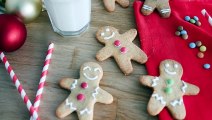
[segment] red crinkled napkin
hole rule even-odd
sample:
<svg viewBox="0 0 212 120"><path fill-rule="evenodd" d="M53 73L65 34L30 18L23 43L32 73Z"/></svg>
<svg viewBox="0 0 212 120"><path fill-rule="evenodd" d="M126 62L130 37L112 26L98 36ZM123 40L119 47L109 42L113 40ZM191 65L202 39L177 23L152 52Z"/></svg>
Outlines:
<svg viewBox="0 0 212 120"><path fill-rule="evenodd" d="M186 109L186 120L212 120L212 67L208 70L204 69L203 66L204 63L208 63L212 65L212 28L205 17L201 13L201 9L206 9L208 13L212 15L212 0L174 0L170 1L172 12L171 16L167 19L161 18L157 12L155 12L148 16L143 16L140 11L142 6L143 2L135 0L134 5L134 12L136 20L137 27L141 43L141 47L147 54L149 59L146 65L148 74L155 76L159 76L159 64L162 60L167 59L173 59L181 63L184 69L184 73L182 79L187 82L197 85L200 89L200 93L195 96L184 96L183 98ZM197 58L197 53L200 51L196 48L192 49L187 46L191 42L199 41L200 39L207 48L204 59ZM175 36L175 31L180 24L187 30L189 36L189 40L183 40L181 37ZM186 15L193 16L198 16L203 26L199 27L194 25L185 21L184 22L184 18ZM168 120L172 119L172 118L167 109L163 109L163 110L159 115L159 119L164 120Z"/></svg>

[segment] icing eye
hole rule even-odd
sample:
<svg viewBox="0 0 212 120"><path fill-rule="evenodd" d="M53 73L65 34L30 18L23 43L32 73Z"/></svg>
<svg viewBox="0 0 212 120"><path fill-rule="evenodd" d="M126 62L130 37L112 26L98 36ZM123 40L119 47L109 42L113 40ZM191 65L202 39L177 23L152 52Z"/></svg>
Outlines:
<svg viewBox="0 0 212 120"><path fill-rule="evenodd" d="M166 68L170 66L167 62L165 65Z"/></svg>
<svg viewBox="0 0 212 120"><path fill-rule="evenodd" d="M108 28L107 27L106 32L109 32L111 30Z"/></svg>
<svg viewBox="0 0 212 120"><path fill-rule="evenodd" d="M105 34L106 33L101 33L101 36L104 36Z"/></svg>
<svg viewBox="0 0 212 120"><path fill-rule="evenodd" d="M179 67L178 64L174 64L174 68L178 68Z"/></svg>
<svg viewBox="0 0 212 120"><path fill-rule="evenodd" d="M94 71L96 72L97 71L101 72L100 68L95 68Z"/></svg>
<svg viewBox="0 0 212 120"><path fill-rule="evenodd" d="M87 70L87 68L90 72L91 71L91 67L87 66L83 68L83 70Z"/></svg>

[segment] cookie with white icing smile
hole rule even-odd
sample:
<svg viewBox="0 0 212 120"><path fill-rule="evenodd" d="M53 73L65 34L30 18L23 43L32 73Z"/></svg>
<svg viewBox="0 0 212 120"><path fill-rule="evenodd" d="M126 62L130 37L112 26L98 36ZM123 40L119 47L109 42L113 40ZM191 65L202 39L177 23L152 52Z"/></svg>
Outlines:
<svg viewBox="0 0 212 120"><path fill-rule="evenodd" d="M199 88L196 86L188 83L182 80L181 80L183 73L183 69L181 64L176 61L168 59L161 62L159 67L160 71L160 76L141 76L140 78L140 82L144 85L153 88L153 93L150 99L147 107L147 111L152 115L154 116L160 113L164 107L167 107L172 115L174 119L184 119L186 115L186 112L185 107L183 101L183 96L186 95L197 95L199 92Z"/></svg>
<svg viewBox="0 0 212 120"><path fill-rule="evenodd" d="M99 87L99 83L102 78L103 74L103 72L102 68L99 64L92 62L87 62L89 63L85 63L81 66L80 73L80 77L79 79L65 78L60 81L60 86L63 88L71 91L71 93L65 101L57 108L56 113L57 117L62 118L63 118L75 111L77 112L79 119L80 120L93 120L93 113L94 105L97 101L98 102L106 104L109 104L113 102L113 98L112 95L107 92Z"/></svg>

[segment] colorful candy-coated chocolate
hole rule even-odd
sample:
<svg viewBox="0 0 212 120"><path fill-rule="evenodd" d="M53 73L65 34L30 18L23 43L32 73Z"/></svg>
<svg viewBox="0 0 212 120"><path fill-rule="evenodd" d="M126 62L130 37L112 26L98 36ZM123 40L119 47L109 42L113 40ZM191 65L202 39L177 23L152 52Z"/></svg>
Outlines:
<svg viewBox="0 0 212 120"><path fill-rule="evenodd" d="M164 90L165 93L167 94L171 94L173 91L173 89L169 87L166 87Z"/></svg>
<svg viewBox="0 0 212 120"><path fill-rule="evenodd" d="M189 22L191 18L189 17L191 16L185 16L184 20Z"/></svg>
<svg viewBox="0 0 212 120"><path fill-rule="evenodd" d="M121 44L120 40L115 40L114 43L115 46L118 47L121 45Z"/></svg>
<svg viewBox="0 0 212 120"><path fill-rule="evenodd" d="M204 53L200 52L198 52L197 57L200 58L204 58Z"/></svg>
<svg viewBox="0 0 212 120"><path fill-rule="evenodd" d="M199 48L199 49L201 52L205 52L207 50L206 45L205 47L204 45Z"/></svg>
<svg viewBox="0 0 212 120"><path fill-rule="evenodd" d="M201 23L202 22L198 21L195 23L197 26L201 26Z"/></svg>
<svg viewBox="0 0 212 120"><path fill-rule="evenodd" d="M195 16L192 18L196 21L199 21L199 18L196 16Z"/></svg>
<svg viewBox="0 0 212 120"><path fill-rule="evenodd" d="M81 88L86 89L88 86L89 85L85 82L84 82L82 83L81 84Z"/></svg>
<svg viewBox="0 0 212 120"><path fill-rule="evenodd" d="M210 64L207 63L202 66L206 69L210 69Z"/></svg>
<svg viewBox="0 0 212 120"><path fill-rule="evenodd" d="M185 40L186 40L188 39L188 35L186 34L181 36L183 37L182 38Z"/></svg>
<svg viewBox="0 0 212 120"><path fill-rule="evenodd" d="M197 41L195 42L197 47L199 47L203 44L202 43L201 41Z"/></svg>
<svg viewBox="0 0 212 120"><path fill-rule="evenodd" d="M178 26L177 30L180 31L184 30L183 29L183 26Z"/></svg>
<svg viewBox="0 0 212 120"><path fill-rule="evenodd" d="M195 48L196 46L197 45L193 42L189 43L189 45L190 48Z"/></svg>
<svg viewBox="0 0 212 120"><path fill-rule="evenodd" d="M193 19L190 19L190 23L195 24L197 22Z"/></svg>
<svg viewBox="0 0 212 120"><path fill-rule="evenodd" d="M78 94L77 97L78 102L79 101L83 101L85 98L84 94Z"/></svg>
<svg viewBox="0 0 212 120"><path fill-rule="evenodd" d="M180 36L182 34L178 31L176 31L175 34L176 36Z"/></svg>
<svg viewBox="0 0 212 120"><path fill-rule="evenodd" d="M187 33L187 31L183 30L179 33L182 35L188 34Z"/></svg>
<svg viewBox="0 0 212 120"><path fill-rule="evenodd" d="M127 52L127 48L125 47L123 47L120 49L121 53L126 53Z"/></svg>

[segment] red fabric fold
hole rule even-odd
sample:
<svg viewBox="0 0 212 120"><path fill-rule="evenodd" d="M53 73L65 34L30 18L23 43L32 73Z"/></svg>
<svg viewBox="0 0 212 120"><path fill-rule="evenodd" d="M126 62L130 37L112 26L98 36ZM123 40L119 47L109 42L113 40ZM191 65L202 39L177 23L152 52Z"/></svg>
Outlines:
<svg viewBox="0 0 212 120"><path fill-rule="evenodd" d="M141 43L141 47L147 54L149 59L146 64L147 70L149 75L158 76L159 74L159 66L160 62L166 59L173 59L181 63L183 67L184 71L182 79L187 82L197 85L200 89L200 93L195 96L184 96L183 98L186 109L186 120L212 120L212 67L208 70L203 68L203 64L208 63L212 65L212 28L205 17L201 14L201 10L206 9L209 14L212 15L212 0L191 0L187 1L183 0L171 0L170 4L172 11L171 17L167 19L161 18L157 12L155 12L148 16L143 16L140 11L140 10L144 2L138 1L134 1L134 12L138 31ZM207 51L205 53L205 58L201 59L197 57L197 53L199 52L198 48L190 49L188 46L190 42L194 42L200 40L207 47ZM187 32L188 32L189 38L188 40L183 40L181 37L175 36L175 32L178 26L182 25ZM184 17L187 15L192 16L198 16L202 24L200 27L194 25L185 21L184 22ZM172 118L166 108L159 114L159 119L164 120L171 120Z"/></svg>

